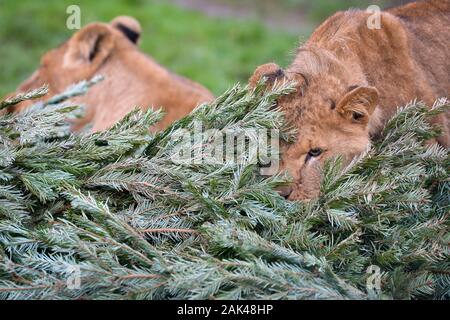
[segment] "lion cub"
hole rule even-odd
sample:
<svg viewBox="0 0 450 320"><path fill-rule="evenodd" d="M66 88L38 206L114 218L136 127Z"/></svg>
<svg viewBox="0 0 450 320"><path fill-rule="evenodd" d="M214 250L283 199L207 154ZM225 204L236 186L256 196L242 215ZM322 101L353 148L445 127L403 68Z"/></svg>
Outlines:
<svg viewBox="0 0 450 320"><path fill-rule="evenodd" d="M106 78L94 87L84 96L72 99L76 103L81 103L87 106L86 115L72 126L75 131L81 129L87 124L92 124L92 131L100 131L109 128L137 106L146 109L152 107L157 109L161 107L165 113L165 117L151 129L159 130L164 128L174 121L185 116L200 103L212 101L213 96L206 88L195 82L172 73L139 50L138 43L141 33L141 26L134 18L126 16L119 16L109 23L93 23L86 26L77 32L67 41L60 46L50 51L43 56L40 67L25 81L18 87L17 92L24 92L48 84L49 88L48 97L60 93L68 86L79 81L91 78L96 74L101 74ZM9 111L18 112L29 106L31 102L23 102Z"/></svg>
<svg viewBox="0 0 450 320"><path fill-rule="evenodd" d="M397 108L417 98L431 106L438 97L449 97L450 87L450 0L432 0L415 3L381 12L381 29L369 29L367 22L370 14L363 11L353 10L337 13L325 21L299 49L293 63L285 70L272 63L258 67L249 83L254 86L263 76L269 82L276 80L294 80L298 85L296 92L280 99L279 106L287 115L287 119L298 129L298 139L295 143L282 146L281 168L289 172L294 179L294 183L280 192L289 199L308 199L318 195L321 177L320 169L325 159L339 154L349 161L364 151L370 143L370 138L378 134L387 120L395 114ZM448 115L442 115L432 120L442 128L442 136L436 140L444 147L450 147L450 132Z"/></svg>

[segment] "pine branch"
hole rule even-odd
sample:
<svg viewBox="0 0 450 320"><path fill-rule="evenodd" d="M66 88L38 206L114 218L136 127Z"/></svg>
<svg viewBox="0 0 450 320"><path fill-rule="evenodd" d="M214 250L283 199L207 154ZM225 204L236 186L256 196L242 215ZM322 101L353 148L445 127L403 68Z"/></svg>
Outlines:
<svg viewBox="0 0 450 320"><path fill-rule="evenodd" d="M0 299L364 299L371 297L366 287L368 266L377 265L381 271L380 298L448 298L450 294L449 259L450 191L448 150L424 144L439 133L426 120L449 108L444 100L439 100L432 109L417 101L401 109L385 128L381 139L345 169L339 159L330 160L324 168L320 198L307 202L290 202L280 197L274 189L289 182L285 175L261 176L260 169L264 164L253 147L244 161L203 161L203 157L211 147L225 142L216 138L226 134L234 138L245 136L249 145L258 143L254 130L277 130L285 143L293 140L296 131L285 125L284 113L275 108L277 98L292 91L292 84L280 84L266 92L262 83L255 90L236 86L212 102L198 107L192 113L161 132L152 135L147 129L162 117L160 112L135 110L109 130L95 134L71 135L67 118L80 112L65 99L84 93L98 78L70 88L67 93L37 104L21 115L0 117ZM206 131L200 140L193 143L180 137L193 134L200 122ZM192 162L180 163L174 160L182 149L195 156ZM0 104L4 106L43 94L34 92ZM240 154L239 146L235 145L230 150L234 158ZM78 279L80 286L68 286L71 279Z"/></svg>

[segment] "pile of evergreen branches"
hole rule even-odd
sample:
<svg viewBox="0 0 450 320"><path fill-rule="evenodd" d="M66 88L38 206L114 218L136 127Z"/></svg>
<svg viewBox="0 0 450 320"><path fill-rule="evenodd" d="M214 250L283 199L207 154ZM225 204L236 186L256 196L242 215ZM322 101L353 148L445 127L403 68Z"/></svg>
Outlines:
<svg viewBox="0 0 450 320"><path fill-rule="evenodd" d="M324 179L319 199L306 202L288 202L273 189L287 182L285 176L260 176L259 163L249 159L243 163L230 161L223 164L200 162L182 164L172 161L184 140L172 138L181 130L192 132L198 120L212 132L239 135L254 129L280 130L282 139L289 140L294 134L284 124L283 114L274 107L276 98L292 91L289 85L281 85L266 93L262 85L254 90L236 86L209 105L203 105L163 132L153 134L146 130L162 116L160 112L135 110L108 131L93 134L71 135L67 118L77 116L78 109L65 99L84 92L94 81L80 83L61 95L35 105L22 114L0 116L0 299L331 299L426 298L441 299L450 297L449 223L450 191L448 151L433 145L427 147L423 142L438 134L425 120L447 108L445 101L438 101L431 110L421 103L413 103L401 109L385 128L382 139L349 167L344 168L338 159L328 162L324 170ZM0 103L0 109L45 93L43 89ZM212 138L206 133L201 142L191 148L204 148Z"/></svg>

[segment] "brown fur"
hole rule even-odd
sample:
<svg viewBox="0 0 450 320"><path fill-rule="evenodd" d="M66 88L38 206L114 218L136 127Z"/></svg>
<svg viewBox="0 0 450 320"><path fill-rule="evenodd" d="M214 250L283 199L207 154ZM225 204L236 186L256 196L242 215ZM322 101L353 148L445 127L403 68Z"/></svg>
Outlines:
<svg viewBox="0 0 450 320"><path fill-rule="evenodd" d="M103 75L106 79L91 88L87 94L81 97L73 99L75 103L85 104L88 108L84 117L74 124L73 129L78 130L91 122L93 131L100 131L108 128L137 106L146 109L152 107L156 109L162 108L167 115L152 129L159 130L164 128L174 121L186 115L196 106L200 103L212 100L213 96L209 91L200 85L170 72L140 51L134 42L136 37L130 37L123 31L124 27L131 31L133 36L140 35L140 24L131 17L118 17L109 24L103 23L94 23L86 26L75 34L66 42L43 56L39 69L27 80L18 87L17 92L27 91L45 84L49 84L49 92L45 98L61 92L69 85L82 80L91 78L96 74ZM29 106L31 102L25 102L18 105L11 111L18 112Z"/></svg>
<svg viewBox="0 0 450 320"><path fill-rule="evenodd" d="M298 130L298 140L293 144L283 146L282 169L289 171L296 183L280 191L290 199L307 199L318 195L320 184L320 168L326 158L341 154L348 162L368 148L370 137L376 137L388 119L394 115L398 107L418 98L431 106L438 97L449 97L450 87L450 0L431 0L411 4L381 12L381 29L369 29L366 23L370 13L353 10L337 13L325 21L299 49L293 63L282 73L276 64L263 65L256 70L249 82L254 85L262 77L273 78L274 74L281 78L297 81L298 91L279 101L279 105L286 113L289 120ZM446 147L450 146L450 130L447 116L443 115L432 121L441 126L443 133L437 142ZM308 156L308 152L319 147L324 151L318 156Z"/></svg>

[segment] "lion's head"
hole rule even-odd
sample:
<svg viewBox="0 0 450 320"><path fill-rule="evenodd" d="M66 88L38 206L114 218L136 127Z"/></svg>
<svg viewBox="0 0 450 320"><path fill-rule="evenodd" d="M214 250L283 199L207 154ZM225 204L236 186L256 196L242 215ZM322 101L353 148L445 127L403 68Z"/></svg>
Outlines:
<svg viewBox="0 0 450 320"><path fill-rule="evenodd" d="M92 88L85 96L73 100L84 104L88 107L85 117L74 125L74 130L79 129L88 123L92 123L94 132L108 128L130 111L137 106L145 108L153 107L157 108L162 107L166 113L165 117L155 129L163 128L173 121L180 118L188 113L199 103L211 100L212 96L210 92L198 84L171 73L159 65L149 57L140 52L137 45L141 32L140 23L130 17L123 16L115 18L111 23L93 23L86 26L77 32L67 41L58 47L50 51L43 56L39 68L25 81L18 87L17 92L24 92L48 84L49 92L45 98L60 93L70 85L79 81L91 78L97 74L104 76L104 80ZM31 102L23 102L9 111L18 112L29 106Z"/></svg>
<svg viewBox="0 0 450 320"><path fill-rule="evenodd" d="M290 200L309 199L318 195L321 181L321 169L325 160L331 157L340 156L348 162L366 150L370 142L369 135L369 120L376 118L378 99L378 90L368 85L361 71L341 62L328 52L311 48L300 50L295 61L287 70L283 70L275 64L271 63L258 67L250 80L250 84L254 85L264 77L268 86L275 81L294 81L297 86L297 91L278 100L278 106L285 112L287 120L297 131L297 140L293 143L282 144L281 169L287 171L292 177L294 182L289 186L279 191Z"/></svg>

